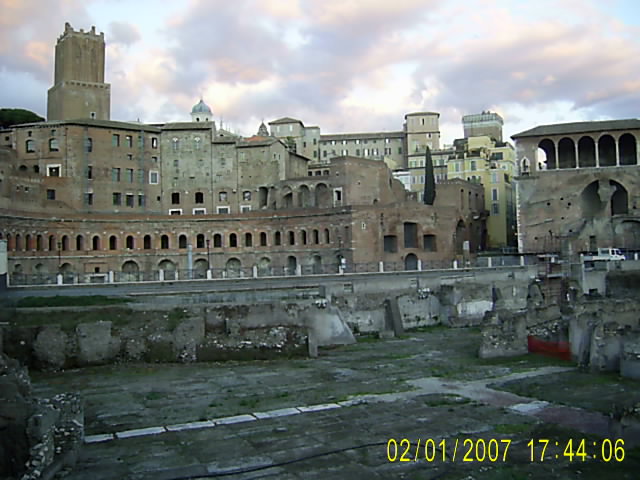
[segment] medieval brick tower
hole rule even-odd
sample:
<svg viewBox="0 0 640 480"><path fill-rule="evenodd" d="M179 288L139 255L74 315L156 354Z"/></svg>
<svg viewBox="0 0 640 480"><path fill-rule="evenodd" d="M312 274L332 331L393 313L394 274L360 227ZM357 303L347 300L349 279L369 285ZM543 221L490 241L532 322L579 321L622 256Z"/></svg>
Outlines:
<svg viewBox="0 0 640 480"><path fill-rule="evenodd" d="M110 84L104 83L105 57L104 33L97 34L93 26L90 32L76 31L66 22L64 32L58 39L55 50L55 73L54 84L48 92L47 120L57 120L83 119L90 118L104 120L110 120Z"/></svg>

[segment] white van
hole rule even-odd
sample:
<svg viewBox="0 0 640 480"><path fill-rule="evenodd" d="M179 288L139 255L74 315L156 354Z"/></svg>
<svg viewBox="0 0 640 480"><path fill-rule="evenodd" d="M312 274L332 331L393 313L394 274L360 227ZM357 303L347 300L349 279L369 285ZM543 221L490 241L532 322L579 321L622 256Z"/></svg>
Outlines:
<svg viewBox="0 0 640 480"><path fill-rule="evenodd" d="M598 248L596 255L585 255L584 258L585 261L621 261L626 260L620 249L614 248Z"/></svg>

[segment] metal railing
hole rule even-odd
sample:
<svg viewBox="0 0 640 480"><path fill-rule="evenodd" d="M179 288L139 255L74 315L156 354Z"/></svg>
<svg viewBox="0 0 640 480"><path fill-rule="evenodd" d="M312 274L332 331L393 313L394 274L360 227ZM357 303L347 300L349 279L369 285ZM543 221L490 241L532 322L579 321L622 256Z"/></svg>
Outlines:
<svg viewBox="0 0 640 480"><path fill-rule="evenodd" d="M71 272L26 274L21 272L14 272L9 275L9 286L32 286L153 282L167 282L193 280L214 280L298 276L381 273L416 271L451 270L470 268L491 268L533 265L537 262L535 256L513 255L506 255L498 257L478 257L470 261L455 260L451 261L442 260L426 261L417 260L406 262L381 262L329 264L293 265L276 265L230 268L212 268L208 269L196 268L190 270L182 269L153 270L145 271L114 271L90 273Z"/></svg>

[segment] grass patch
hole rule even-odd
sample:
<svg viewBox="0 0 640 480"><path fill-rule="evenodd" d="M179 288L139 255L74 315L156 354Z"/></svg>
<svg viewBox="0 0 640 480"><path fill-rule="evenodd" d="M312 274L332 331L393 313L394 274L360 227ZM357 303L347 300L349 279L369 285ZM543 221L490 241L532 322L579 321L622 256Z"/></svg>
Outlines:
<svg viewBox="0 0 640 480"><path fill-rule="evenodd" d="M174 308L169 312L168 317L168 327L169 331L173 332L182 321L188 317L187 311L181 308Z"/></svg>
<svg viewBox="0 0 640 480"><path fill-rule="evenodd" d="M381 339L380 337L376 335L361 335L357 337L357 343L374 343L382 340Z"/></svg>
<svg viewBox="0 0 640 480"><path fill-rule="evenodd" d="M251 409L257 407L260 402L260 398L258 396L255 396L251 397L246 397L241 399L239 403L239 406Z"/></svg>
<svg viewBox="0 0 640 480"><path fill-rule="evenodd" d="M134 311L129 308L113 307L104 309L96 310L64 312L63 311L49 312L18 312L13 315L10 320L11 324L20 327L33 327L55 325L59 325L62 330L68 333L75 331L76 326L81 323L94 323L100 321L111 321L113 326L118 326L127 325L135 319Z"/></svg>
<svg viewBox="0 0 640 480"><path fill-rule="evenodd" d="M510 357L500 357L484 359L478 359L476 364L487 366L504 366L534 368L549 366L573 366L572 362L549 356L530 353L528 354Z"/></svg>
<svg viewBox="0 0 640 480"><path fill-rule="evenodd" d="M123 304L132 301L128 298L116 297L111 297L99 295L92 296L63 296L41 297L26 297L21 299L17 302L16 307L21 308L65 307L72 306L85 306L108 305Z"/></svg>

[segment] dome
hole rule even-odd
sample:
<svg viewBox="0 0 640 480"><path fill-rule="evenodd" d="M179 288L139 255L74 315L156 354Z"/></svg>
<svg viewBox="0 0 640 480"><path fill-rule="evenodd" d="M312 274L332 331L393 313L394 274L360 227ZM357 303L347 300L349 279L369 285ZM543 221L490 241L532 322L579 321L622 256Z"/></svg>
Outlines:
<svg viewBox="0 0 640 480"><path fill-rule="evenodd" d="M193 106L191 114L198 113L203 113L211 115L213 113L212 112L209 106L201 99L200 100L197 104Z"/></svg>

